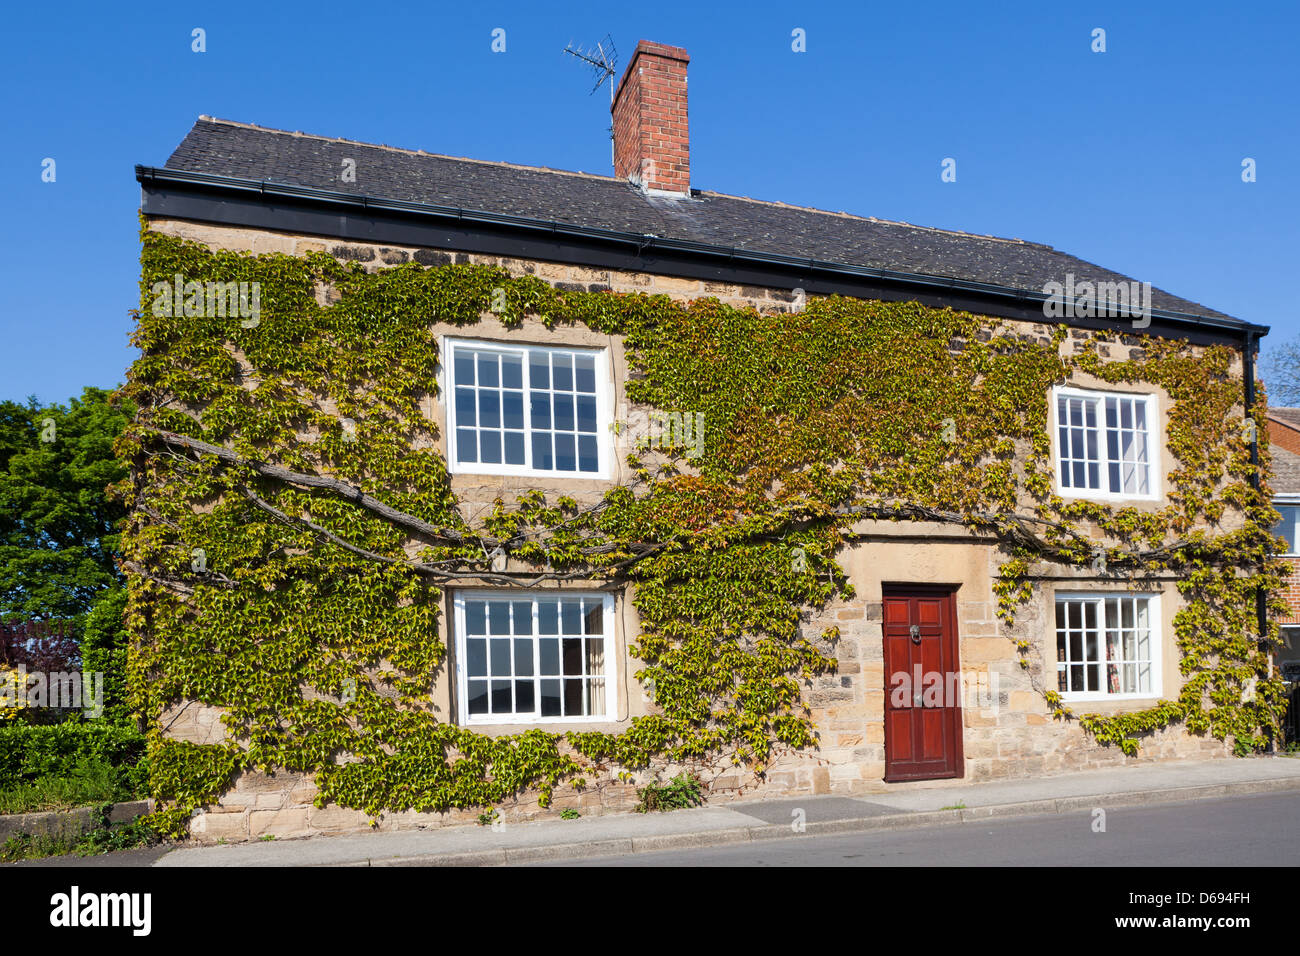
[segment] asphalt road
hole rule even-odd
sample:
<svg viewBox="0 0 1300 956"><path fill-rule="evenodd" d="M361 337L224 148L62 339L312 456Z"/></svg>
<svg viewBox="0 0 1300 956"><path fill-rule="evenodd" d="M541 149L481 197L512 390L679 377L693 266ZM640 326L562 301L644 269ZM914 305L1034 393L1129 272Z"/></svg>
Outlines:
<svg viewBox="0 0 1300 956"><path fill-rule="evenodd" d="M1000 819L986 823L790 838L736 845L551 862L536 865L563 866L1100 866L1294 866L1300 863L1300 794L1289 792L1107 810L1104 832L1094 832L1094 817L1090 812Z"/></svg>

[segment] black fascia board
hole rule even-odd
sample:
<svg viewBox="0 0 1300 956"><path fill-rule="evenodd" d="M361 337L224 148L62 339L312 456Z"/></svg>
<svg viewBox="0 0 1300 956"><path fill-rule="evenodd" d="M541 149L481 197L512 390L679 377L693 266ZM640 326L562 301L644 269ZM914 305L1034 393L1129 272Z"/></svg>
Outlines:
<svg viewBox="0 0 1300 956"><path fill-rule="evenodd" d="M1076 328L1177 338L1196 344L1239 344L1244 334L1265 335L1269 328L1228 319L1152 309L1148 327L1137 328L1126 318L1049 318L1044 313L1045 294L959 279L911 274L697 243L451 207L338 193L308 187L137 165L136 176L142 187L142 212L146 217L179 219L360 242L502 256L741 285L793 290L800 287L808 295L839 295L895 301L907 301L1026 322L1069 325Z"/></svg>

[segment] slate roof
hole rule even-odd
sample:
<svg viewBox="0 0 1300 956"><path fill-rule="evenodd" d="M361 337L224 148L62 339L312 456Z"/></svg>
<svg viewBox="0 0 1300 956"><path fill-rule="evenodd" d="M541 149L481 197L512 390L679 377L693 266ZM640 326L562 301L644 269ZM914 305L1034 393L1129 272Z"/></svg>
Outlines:
<svg viewBox="0 0 1300 956"><path fill-rule="evenodd" d="M271 129L201 116L167 162L167 169L302 186L381 199L426 203L702 243L727 248L811 258L848 265L972 281L1041 293L1045 284L1073 274L1076 281L1132 282L1130 278L1038 243L970 234L695 190L689 199L650 197L626 181L612 177L458 158ZM1220 319L1231 318L1199 304L1153 288L1152 305L1158 309ZM343 159L356 160L357 183L340 183Z"/></svg>
<svg viewBox="0 0 1300 956"><path fill-rule="evenodd" d="M1267 412L1268 416L1294 428L1300 431L1300 408L1288 407L1270 407Z"/></svg>
<svg viewBox="0 0 1300 956"><path fill-rule="evenodd" d="M1270 448L1272 459L1272 474L1269 479L1269 486L1274 494L1300 494L1300 456L1273 444Z"/></svg>

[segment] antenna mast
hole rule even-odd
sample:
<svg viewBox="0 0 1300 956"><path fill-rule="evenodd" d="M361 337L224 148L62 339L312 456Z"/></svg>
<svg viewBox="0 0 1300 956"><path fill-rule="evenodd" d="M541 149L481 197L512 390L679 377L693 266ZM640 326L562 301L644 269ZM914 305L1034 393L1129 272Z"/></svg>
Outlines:
<svg viewBox="0 0 1300 956"><path fill-rule="evenodd" d="M575 46L572 42L562 51L588 64L596 75L596 81L591 91L592 94L608 79L610 86L611 111L614 104L615 88L614 80L617 63L617 52L611 37L607 34L592 50ZM613 126L611 118L611 164L614 159Z"/></svg>

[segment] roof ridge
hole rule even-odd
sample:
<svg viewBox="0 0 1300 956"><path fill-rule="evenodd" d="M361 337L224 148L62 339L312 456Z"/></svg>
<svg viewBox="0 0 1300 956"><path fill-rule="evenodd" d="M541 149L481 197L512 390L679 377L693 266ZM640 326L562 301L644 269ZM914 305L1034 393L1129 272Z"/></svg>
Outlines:
<svg viewBox="0 0 1300 956"><path fill-rule="evenodd" d="M842 211L832 211L810 206L802 206L778 201L757 199L746 196L740 196L708 190L701 190L702 195L710 195L758 204L785 208L850 219L905 227L924 231L1031 246L1056 251L1053 246L1018 238L1011 238L922 225L870 216L863 216Z"/></svg>
<svg viewBox="0 0 1300 956"><path fill-rule="evenodd" d="M285 130L203 114L199 116L199 121L257 131L384 150L407 155L443 159L513 169L536 171L623 184L629 181L618 177L548 167L479 159L364 142L345 138ZM1037 247L1052 250L1052 246L1025 240L922 225L870 216L863 216L841 211L833 211L777 201L765 200L708 190L699 190L701 196L711 196L856 220L903 227L929 232Z"/></svg>
<svg viewBox="0 0 1300 956"><path fill-rule="evenodd" d="M291 131L201 114L198 121L277 134L364 147L415 156L443 159L523 170L541 171L561 175L623 183L628 181L616 177L562 169L464 157L360 141L339 137L332 137L298 131Z"/></svg>

